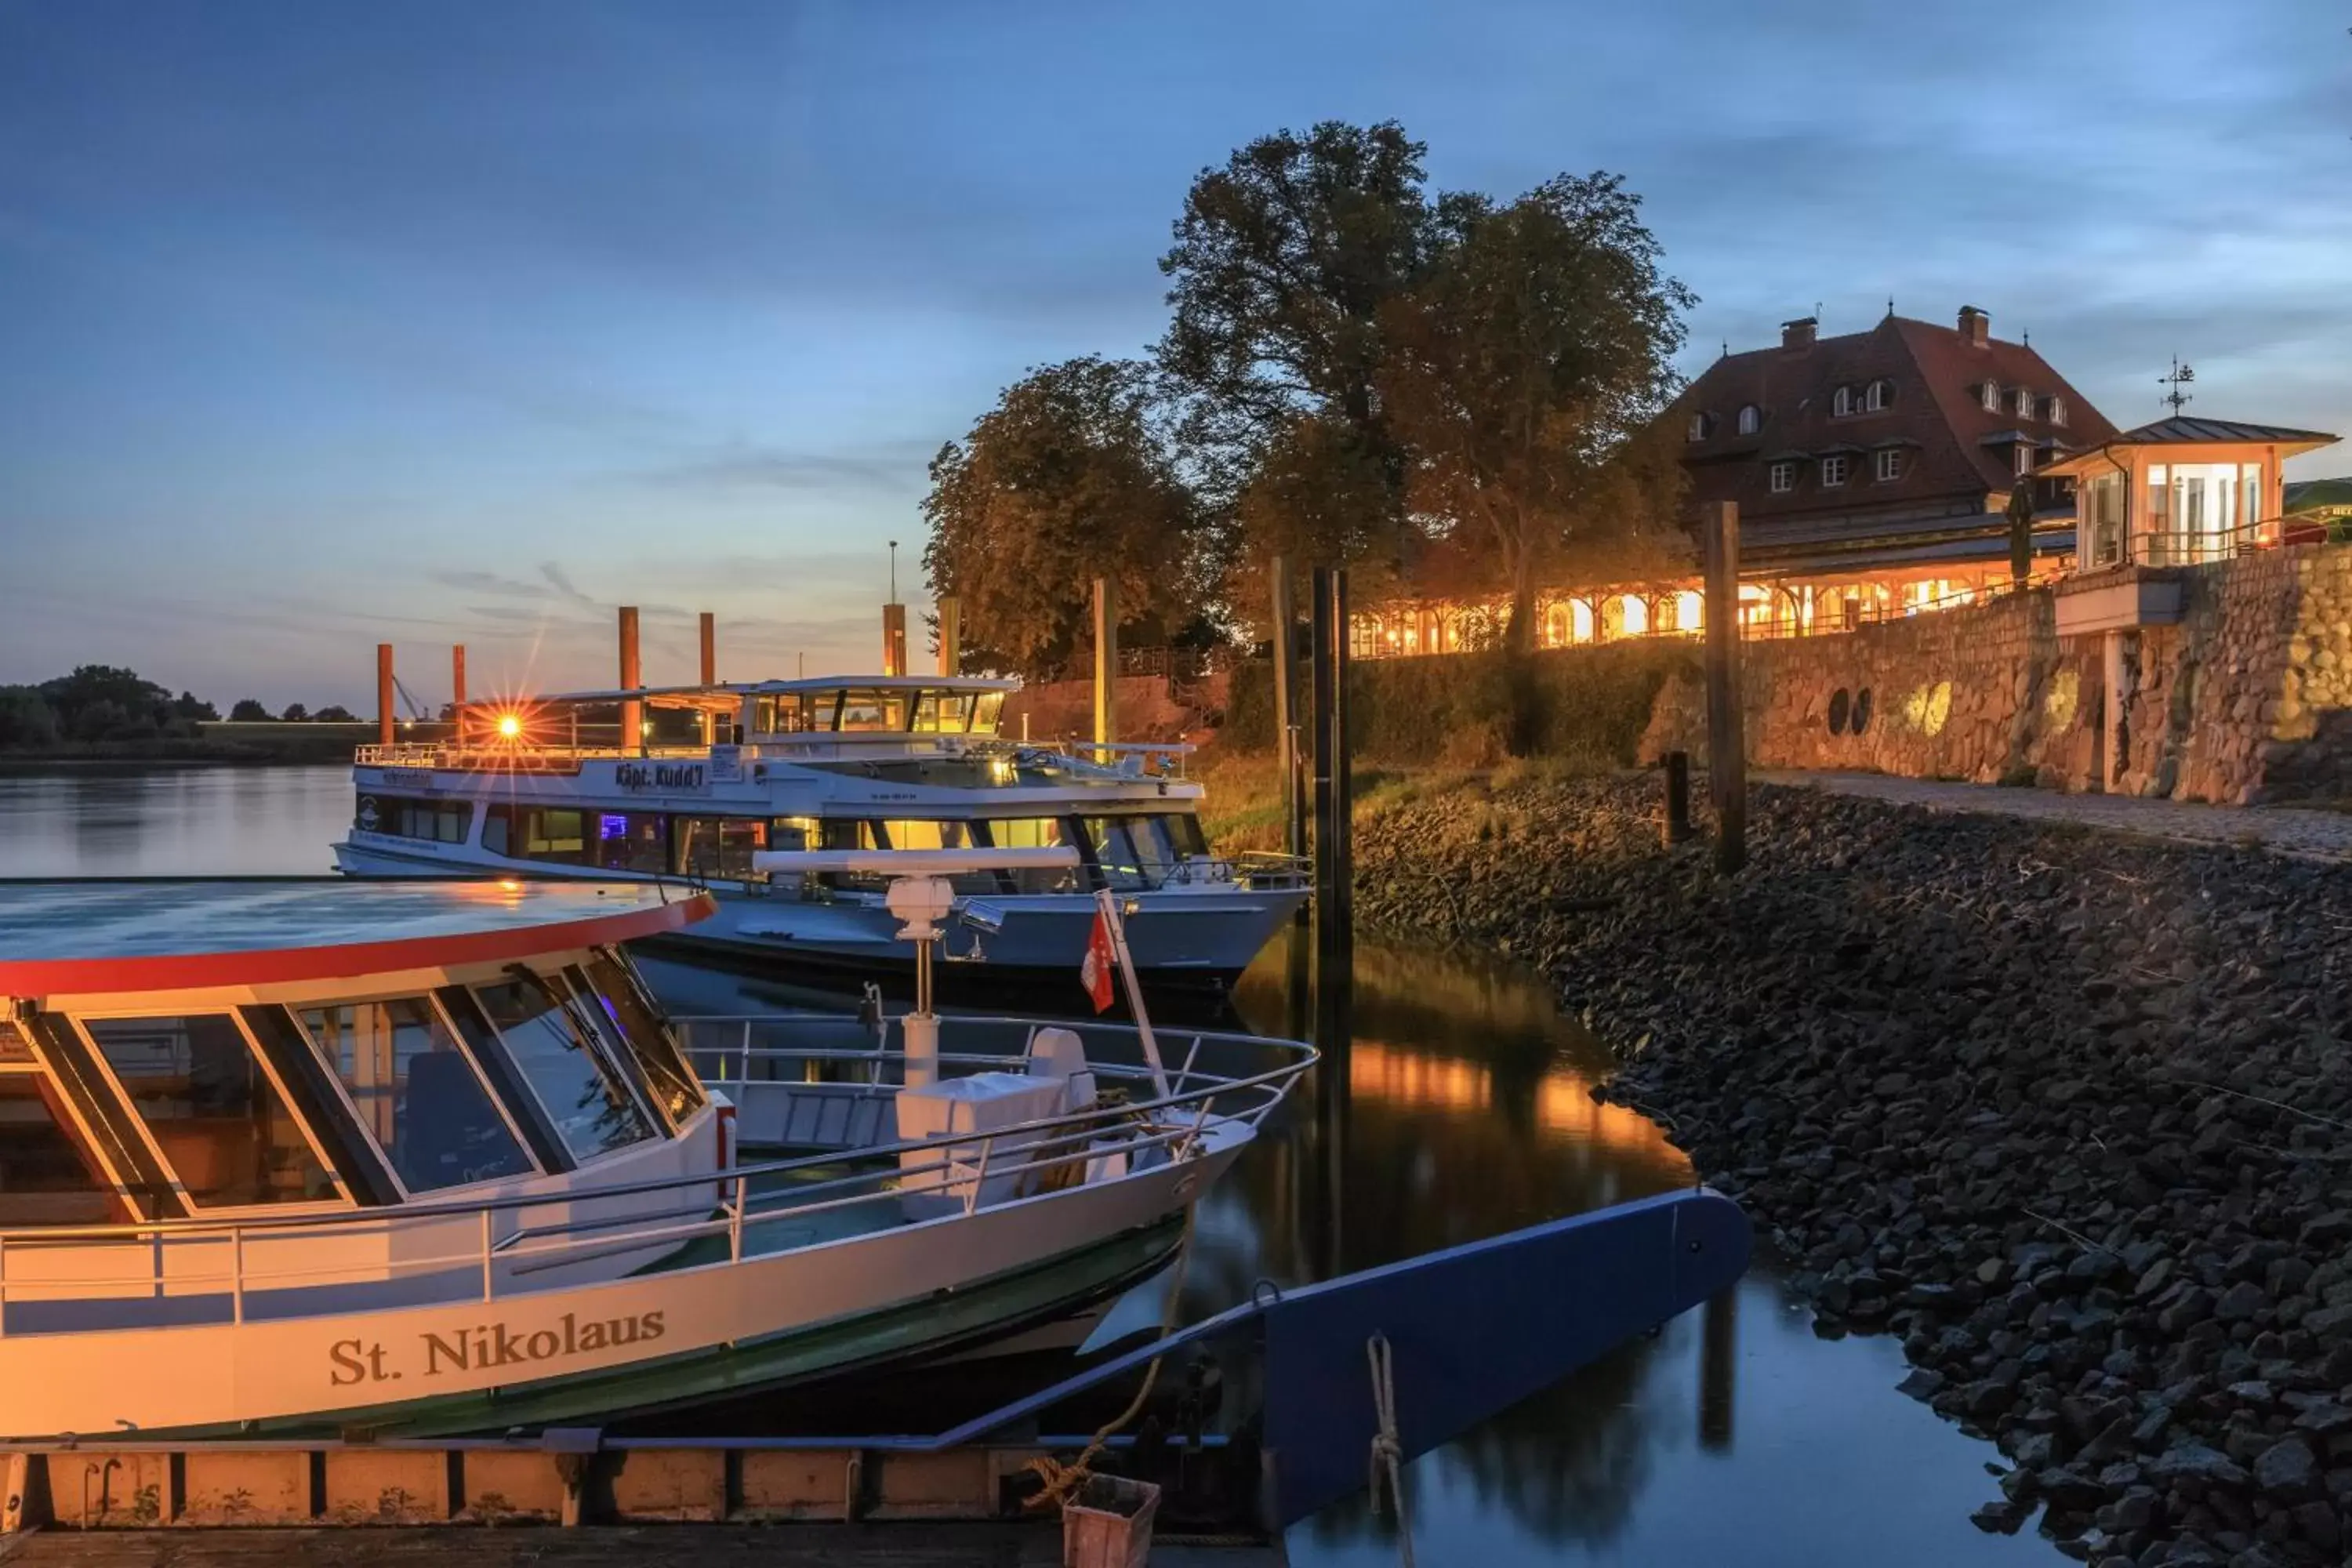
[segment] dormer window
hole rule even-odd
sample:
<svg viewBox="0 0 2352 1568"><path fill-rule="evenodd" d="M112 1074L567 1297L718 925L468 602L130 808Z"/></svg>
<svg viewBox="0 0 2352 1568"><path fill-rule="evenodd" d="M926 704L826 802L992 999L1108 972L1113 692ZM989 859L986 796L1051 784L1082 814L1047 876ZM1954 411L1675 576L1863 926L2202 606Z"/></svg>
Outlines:
<svg viewBox="0 0 2352 1568"><path fill-rule="evenodd" d="M1794 461L1775 461L1768 468L1768 488L1771 494L1786 494L1793 489L1796 465Z"/></svg>
<svg viewBox="0 0 2352 1568"><path fill-rule="evenodd" d="M1737 416L1737 430L1739 435L1746 436L1757 434L1760 426L1760 409L1752 404L1741 406Z"/></svg>
<svg viewBox="0 0 2352 1568"><path fill-rule="evenodd" d="M1695 443L1708 439L1715 433L1716 420L1711 414L1701 412L1690 415L1687 439Z"/></svg>
<svg viewBox="0 0 2352 1568"><path fill-rule="evenodd" d="M2066 407L2063 397L2053 395L2049 401L2048 420L2053 425L2063 426L2066 424Z"/></svg>
<svg viewBox="0 0 2352 1568"><path fill-rule="evenodd" d="M2029 475L2035 466L2036 453L2032 442L2019 441L2014 445L2014 472L2020 476Z"/></svg>
<svg viewBox="0 0 2352 1568"><path fill-rule="evenodd" d="M1903 467L1901 448L1890 447L1880 449L1875 455L1875 479L1880 482L1893 481L1900 478Z"/></svg>
<svg viewBox="0 0 2352 1568"><path fill-rule="evenodd" d="M2000 390L1997 382L1989 381L1981 384L1980 391L1981 405L1987 412L1999 413L2001 407Z"/></svg>
<svg viewBox="0 0 2352 1568"><path fill-rule="evenodd" d="M1843 487L1847 481L1851 458L1843 455L1832 455L1821 459L1821 482L1826 488Z"/></svg>
<svg viewBox="0 0 2352 1568"><path fill-rule="evenodd" d="M1832 416L1844 416L1853 413L1853 395L1852 387L1841 386L1834 391L1832 401Z"/></svg>
<svg viewBox="0 0 2352 1568"><path fill-rule="evenodd" d="M2015 393L2014 406L2016 416L2022 419L2033 418L2035 399L2032 393L2028 389L2021 387Z"/></svg>
<svg viewBox="0 0 2352 1568"><path fill-rule="evenodd" d="M1866 388L1864 401L1865 411L1874 412L1884 410L1891 401L1892 389L1891 383L1884 379L1872 381Z"/></svg>

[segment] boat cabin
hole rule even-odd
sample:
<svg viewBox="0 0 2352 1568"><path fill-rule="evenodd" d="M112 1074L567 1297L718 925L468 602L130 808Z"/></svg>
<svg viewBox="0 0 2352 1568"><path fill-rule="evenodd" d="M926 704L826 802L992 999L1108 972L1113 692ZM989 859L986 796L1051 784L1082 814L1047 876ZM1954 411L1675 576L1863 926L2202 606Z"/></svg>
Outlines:
<svg viewBox="0 0 2352 1568"><path fill-rule="evenodd" d="M494 760L604 755L665 757L738 744L805 749L845 742L868 752L877 746L952 751L996 737L1005 700L1017 682L974 678L858 677L593 691L468 703L457 716L454 747Z"/></svg>
<svg viewBox="0 0 2352 1568"><path fill-rule="evenodd" d="M387 1208L464 1193L560 1190L584 1170L602 1181L662 1177L719 1164L713 1109L619 943L679 927L709 911L709 900L641 886L305 879L31 884L10 889L0 914L0 1236L32 1228ZM0 1333L31 1303L12 1289ZM25 1259L11 1252L8 1281L22 1286Z"/></svg>

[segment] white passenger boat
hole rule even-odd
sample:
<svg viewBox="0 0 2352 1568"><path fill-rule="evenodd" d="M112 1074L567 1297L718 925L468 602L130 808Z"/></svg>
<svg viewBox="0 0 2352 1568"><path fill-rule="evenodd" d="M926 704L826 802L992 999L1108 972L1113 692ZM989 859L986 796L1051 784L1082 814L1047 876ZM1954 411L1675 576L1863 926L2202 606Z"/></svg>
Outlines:
<svg viewBox="0 0 2352 1568"><path fill-rule="evenodd" d="M945 1048L923 1029L917 1058L846 1022L745 1018L680 1027L647 995L621 944L688 928L715 900L652 885L320 880L12 884L0 889L0 1438L102 1433L465 1433L607 1415L789 1384L877 1363L960 1352L1105 1300L1166 1260L1190 1205L1231 1163L1313 1055L1302 1046L1183 1032L1172 1077L1125 1031L952 1021Z"/></svg>
<svg viewBox="0 0 2352 1568"><path fill-rule="evenodd" d="M1061 747L1010 742L997 732L1009 681L908 676L588 692L466 709L451 741L359 749L352 830L334 849L339 870L365 877L480 875L690 881L717 894L716 914L663 943L790 976L845 987L910 976L877 878L828 872L772 879L752 863L765 850L886 851L1072 847L1080 861L1066 870L981 872L958 879L959 905L944 944L946 990L957 997L1068 987L1087 949L1097 889L1116 890L1128 912L1135 963L1150 986L1223 992L1307 896L1299 868L1286 857L1213 855L1199 824L1202 786L1181 776L1182 746Z"/></svg>

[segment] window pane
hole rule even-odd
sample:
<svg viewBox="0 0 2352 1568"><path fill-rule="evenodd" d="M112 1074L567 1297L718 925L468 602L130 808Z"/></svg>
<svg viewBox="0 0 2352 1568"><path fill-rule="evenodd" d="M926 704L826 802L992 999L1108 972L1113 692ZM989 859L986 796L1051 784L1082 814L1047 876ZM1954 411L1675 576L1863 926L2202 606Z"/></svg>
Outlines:
<svg viewBox="0 0 2352 1568"><path fill-rule="evenodd" d="M499 1114L466 1054L425 998L403 999L301 1011L299 1016L320 1056L345 1085L364 1125L408 1191L420 1193L531 1172L531 1163Z"/></svg>
<svg viewBox="0 0 2352 1568"><path fill-rule="evenodd" d="M550 994L540 984L509 983L476 988L476 993L523 1076L540 1098L573 1157L584 1160L653 1136L655 1131L612 1068L586 1046Z"/></svg>
<svg viewBox="0 0 2352 1568"><path fill-rule="evenodd" d="M753 878L752 854L768 847L768 825L765 819L732 817L680 817L672 818L671 830L677 847L674 864L668 868L679 874L737 880Z"/></svg>
<svg viewBox="0 0 2352 1568"><path fill-rule="evenodd" d="M17 1226L102 1224L110 1220L111 1186L98 1180L78 1152L79 1142L43 1091L43 1075L26 1072L0 1073L0 1229ZM7 1026L0 1026L0 1045L11 1031Z"/></svg>
<svg viewBox="0 0 2352 1568"><path fill-rule="evenodd" d="M845 694L838 727L841 731L903 731L908 727L908 693L902 690L867 689L851 689Z"/></svg>
<svg viewBox="0 0 2352 1568"><path fill-rule="evenodd" d="M334 1184L229 1016L194 1016L84 1020L84 1027L126 1090L179 1183L199 1208L332 1200L339 1195Z"/></svg>
<svg viewBox="0 0 2352 1568"><path fill-rule="evenodd" d="M604 868L653 875L665 874L672 869L668 847L668 837L664 818L659 813L596 813L593 818L596 833L594 853L587 862Z"/></svg>
<svg viewBox="0 0 2352 1568"><path fill-rule="evenodd" d="M523 813L523 841L520 853L527 858L578 863L584 859L583 813L574 809L526 808Z"/></svg>
<svg viewBox="0 0 2352 1568"><path fill-rule="evenodd" d="M572 970L573 979L590 996L617 1042L633 1054L643 1075L675 1121L682 1121L705 1104L705 1095L696 1077L687 1066L667 1025L630 973L609 958L600 957L589 963L585 973Z"/></svg>
<svg viewBox="0 0 2352 1568"><path fill-rule="evenodd" d="M1129 818L1088 818L1084 824L1088 838L1095 847L1098 862L1109 885L1115 888L1134 888L1145 885L1145 872L1129 828Z"/></svg>
<svg viewBox="0 0 2352 1568"><path fill-rule="evenodd" d="M971 731L976 734L992 734L997 731L1005 693L998 690L978 694Z"/></svg>

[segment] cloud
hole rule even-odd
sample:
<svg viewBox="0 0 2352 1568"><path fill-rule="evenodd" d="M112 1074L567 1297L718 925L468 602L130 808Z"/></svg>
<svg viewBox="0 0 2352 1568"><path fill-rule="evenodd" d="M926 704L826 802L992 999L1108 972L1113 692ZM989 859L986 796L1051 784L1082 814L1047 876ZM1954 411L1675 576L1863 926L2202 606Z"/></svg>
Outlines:
<svg viewBox="0 0 2352 1568"><path fill-rule="evenodd" d="M904 494L920 489L926 481L928 459L937 447L927 441L906 441L851 451L812 452L739 444L654 468L641 476L647 483L672 488L754 488L824 492L850 489Z"/></svg>

